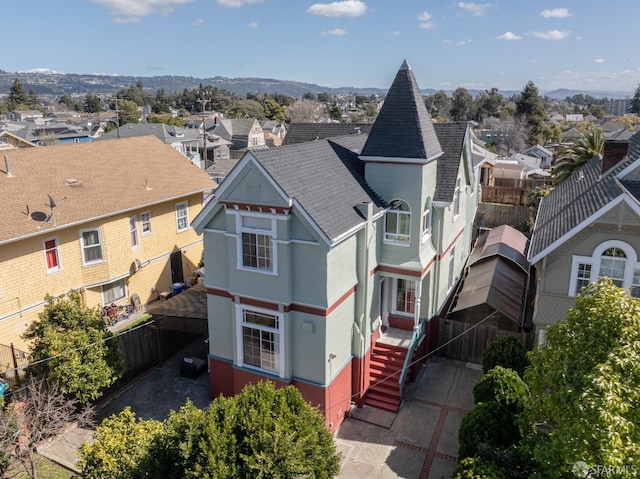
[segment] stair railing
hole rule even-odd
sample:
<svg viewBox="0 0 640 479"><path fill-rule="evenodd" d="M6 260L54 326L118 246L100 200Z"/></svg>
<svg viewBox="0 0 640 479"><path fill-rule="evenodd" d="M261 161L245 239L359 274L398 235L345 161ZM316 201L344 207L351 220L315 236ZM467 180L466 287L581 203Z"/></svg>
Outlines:
<svg viewBox="0 0 640 479"><path fill-rule="evenodd" d="M420 318L419 322L418 327L414 328L413 331L411 340L401 373L398 382L400 386L400 392L402 393L404 386L407 374L411 365L413 354L420 343L423 336L425 332L426 318Z"/></svg>

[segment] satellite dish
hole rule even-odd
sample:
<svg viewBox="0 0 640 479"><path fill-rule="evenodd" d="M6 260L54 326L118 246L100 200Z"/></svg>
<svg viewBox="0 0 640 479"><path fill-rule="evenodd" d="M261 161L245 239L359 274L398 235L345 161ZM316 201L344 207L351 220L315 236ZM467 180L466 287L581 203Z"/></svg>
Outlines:
<svg viewBox="0 0 640 479"><path fill-rule="evenodd" d="M143 266L141 261L140 260L136 258L135 261L137 268L138 269L142 269Z"/></svg>
<svg viewBox="0 0 640 479"><path fill-rule="evenodd" d="M52 210L56 208L56 206L55 202L53 198L50 194L48 194L49 202L49 206L51 209Z"/></svg>

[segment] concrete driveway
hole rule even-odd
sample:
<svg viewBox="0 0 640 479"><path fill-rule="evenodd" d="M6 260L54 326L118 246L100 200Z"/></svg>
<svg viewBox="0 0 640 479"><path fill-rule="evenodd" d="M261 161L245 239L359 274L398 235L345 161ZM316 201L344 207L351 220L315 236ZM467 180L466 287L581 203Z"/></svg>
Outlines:
<svg viewBox="0 0 640 479"><path fill-rule="evenodd" d="M370 479L402 478L407 479L434 479L449 478L457 463L458 441L457 434L461 419L473 406L472 389L482 372L479 366L443 358L435 357L430 359L422 369L417 379L407 389L404 402L398 414L367 407L358 409L352 418L347 418L335 434L337 448L344 455L339 479L365 478ZM171 410L178 410L189 397L197 407L206 408L209 404L209 378L206 371L195 380L180 376L180 363L185 356L198 356L207 349L202 340L198 340L175 355L160 368L156 368L104 404L98 413L97 422L129 406L142 419L165 419ZM76 451L80 444L91 440L93 429L72 428L40 449L41 454L75 471Z"/></svg>

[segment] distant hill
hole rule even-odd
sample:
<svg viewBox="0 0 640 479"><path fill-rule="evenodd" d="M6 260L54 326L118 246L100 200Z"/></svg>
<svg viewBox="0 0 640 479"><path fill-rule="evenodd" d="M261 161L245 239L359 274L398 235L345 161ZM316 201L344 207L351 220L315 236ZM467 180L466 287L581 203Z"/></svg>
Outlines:
<svg viewBox="0 0 640 479"><path fill-rule="evenodd" d="M385 95L388 90L377 88L351 87L330 88L316 84L292 81L262 78L231 78L219 76L208 78L198 78L186 76L156 76L148 77L81 74L64 74L53 72L25 72L11 73L0 69L0 97L8 94L15 78L19 78L27 92L32 89L40 96L60 96L66 94L83 96L90 93L100 96L108 96L123 88L135 86L139 80L144 87L154 92L162 88L168 93L197 89L201 85L211 85L243 97L248 93L272 94L277 93L298 98L309 92L316 93L346 94ZM595 98L623 99L631 96L634 92L612 92L559 89L540 93L554 99L563 99L579 94L589 95ZM508 97L519 93L519 91L499 91L503 96ZM437 93L437 89L424 89L423 93L427 95ZM468 90L474 97L483 90ZM451 97L453 89L445 92Z"/></svg>

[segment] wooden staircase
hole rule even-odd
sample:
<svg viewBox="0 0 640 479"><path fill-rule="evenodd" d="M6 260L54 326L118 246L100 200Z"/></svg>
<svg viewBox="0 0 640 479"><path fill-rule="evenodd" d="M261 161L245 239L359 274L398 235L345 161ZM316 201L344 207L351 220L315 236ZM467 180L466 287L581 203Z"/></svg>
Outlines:
<svg viewBox="0 0 640 479"><path fill-rule="evenodd" d="M372 350L370 368L370 386L365 395L363 404L392 412L397 412L402 401L402 393L405 388L398 383L405 360L408 352L407 348L387 344L377 341Z"/></svg>

